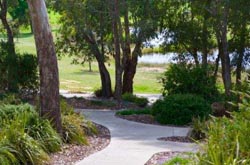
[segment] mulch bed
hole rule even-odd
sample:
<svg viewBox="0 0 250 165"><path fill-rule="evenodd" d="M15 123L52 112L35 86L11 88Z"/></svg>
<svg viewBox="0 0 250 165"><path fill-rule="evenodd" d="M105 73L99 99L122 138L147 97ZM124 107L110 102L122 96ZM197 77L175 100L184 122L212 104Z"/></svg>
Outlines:
<svg viewBox="0 0 250 165"><path fill-rule="evenodd" d="M157 140L164 141L181 142L184 143L193 143L194 141L188 137L186 136L172 136L170 137L162 137L157 139Z"/></svg>
<svg viewBox="0 0 250 165"><path fill-rule="evenodd" d="M94 98L89 99L79 98L74 97L72 98L68 98L66 99L67 103L74 107L74 108L81 109L93 109L98 110L108 109L112 110L123 109L138 109L139 107L132 103L124 102L120 105L116 101L112 99Z"/></svg>
<svg viewBox="0 0 250 165"><path fill-rule="evenodd" d="M49 165L70 165L74 164L79 161L84 159L86 157L96 152L100 151L109 145L110 141L110 131L105 127L101 125L93 123L96 125L99 133L98 135L89 136L87 137L88 141L88 145L75 145L71 144L69 145L65 145L62 149L62 151L55 153L50 155L51 161L50 159Z"/></svg>
<svg viewBox="0 0 250 165"><path fill-rule="evenodd" d="M152 156L145 164L146 165L160 165L164 163L169 160L170 160L180 154L182 153L180 152L159 152L161 153L157 153Z"/></svg>

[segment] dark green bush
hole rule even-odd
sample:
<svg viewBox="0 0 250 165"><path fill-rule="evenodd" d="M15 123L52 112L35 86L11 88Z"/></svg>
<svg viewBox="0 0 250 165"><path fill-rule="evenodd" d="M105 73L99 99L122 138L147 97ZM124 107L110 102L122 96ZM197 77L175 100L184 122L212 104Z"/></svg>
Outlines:
<svg viewBox="0 0 250 165"><path fill-rule="evenodd" d="M139 97L137 97L137 96L130 93L126 93L122 95L122 99L125 101L133 102L134 103L140 107L144 107L147 106L148 102L147 98Z"/></svg>
<svg viewBox="0 0 250 165"><path fill-rule="evenodd" d="M152 110L152 114L155 116L157 121L162 124L163 124L186 125L192 122L192 119L198 117L203 118L207 118L211 111L210 105L201 97L196 95L188 94L178 94L174 95L170 95L165 97L164 100L159 100L153 104Z"/></svg>
<svg viewBox="0 0 250 165"><path fill-rule="evenodd" d="M220 95L216 87L215 80L212 74L212 70L208 67L207 69L201 67L197 67L192 65L182 64L173 64L168 68L161 80L163 87L163 95L182 94L194 94L202 96L205 99L210 101L211 102L218 101Z"/></svg>
<svg viewBox="0 0 250 165"><path fill-rule="evenodd" d="M23 54L13 54L13 52L9 50L9 47L7 43L1 42L0 45L0 91L19 92L17 91L21 90L21 92L26 92L30 91L35 92L38 88L38 69L37 71L38 65L37 59L35 55L25 53ZM8 73L12 73L11 75Z"/></svg>
<svg viewBox="0 0 250 165"><path fill-rule="evenodd" d="M18 75L17 79L19 90L25 91L28 90L34 91L38 90L39 81L38 80L38 69L37 71L38 66L37 57L31 54L23 53L25 54L18 55Z"/></svg>

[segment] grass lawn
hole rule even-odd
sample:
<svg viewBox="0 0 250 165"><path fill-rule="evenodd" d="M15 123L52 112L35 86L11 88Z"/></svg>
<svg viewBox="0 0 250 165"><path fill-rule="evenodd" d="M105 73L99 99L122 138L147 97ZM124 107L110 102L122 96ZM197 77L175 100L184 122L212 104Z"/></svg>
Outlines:
<svg viewBox="0 0 250 165"><path fill-rule="evenodd" d="M101 86L99 73L96 61L92 63L92 72L88 72L88 65L84 66L71 64L72 58L68 57L63 57L58 61L59 67L60 85L60 89L69 90L75 92L92 92ZM164 65L139 65L137 71L136 75L134 79L134 89L135 93L160 93L161 85L158 81L158 79L164 70L166 66ZM16 46L18 51L23 53L24 52L35 54L36 53L34 39L33 35L27 31L20 34L18 39L16 39ZM115 70L114 61L112 60L106 65L111 75L112 83L113 88L114 86L115 76Z"/></svg>

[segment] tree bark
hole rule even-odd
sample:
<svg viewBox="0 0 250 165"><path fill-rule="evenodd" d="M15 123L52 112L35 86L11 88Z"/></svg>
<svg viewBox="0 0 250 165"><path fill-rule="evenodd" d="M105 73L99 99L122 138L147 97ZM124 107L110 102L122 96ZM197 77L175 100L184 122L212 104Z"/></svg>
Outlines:
<svg viewBox="0 0 250 165"><path fill-rule="evenodd" d="M118 0L113 0L112 8L113 10L111 11L112 15L112 25L114 41L115 49L115 90L114 97L118 100L119 104L121 102L122 88L122 67L121 63L120 40L119 31L120 33L119 26L119 7Z"/></svg>
<svg viewBox="0 0 250 165"><path fill-rule="evenodd" d="M224 11L223 16L222 24L220 28L221 28L221 38L223 53L221 53L221 59L222 69L222 73L225 90L225 94L228 96L232 95L231 94L230 89L231 91L231 76L230 59L228 49L227 31L227 27L228 27L227 23L228 19L228 9L229 11L228 7L225 7Z"/></svg>
<svg viewBox="0 0 250 165"><path fill-rule="evenodd" d="M247 34L247 25L246 20L244 20L241 26L240 37L240 41L238 51L238 55L239 55L237 60L236 71L236 87L240 87L241 83L241 78L242 66L243 60L245 49L246 40Z"/></svg>
<svg viewBox="0 0 250 165"><path fill-rule="evenodd" d="M36 46L38 58L40 77L40 115L45 118L49 119L60 134L62 131L61 114L60 110L59 89L59 82L58 67L56 54L51 31L49 24L46 6L44 0L27 0L33 28L34 32Z"/></svg>
<svg viewBox="0 0 250 165"><path fill-rule="evenodd" d="M133 93L133 80L136 73L136 69L138 61L138 57L141 53L141 43L137 43L134 49L132 54L132 58L127 59L127 61L125 65L124 66L123 84L123 88L122 92L125 93Z"/></svg>

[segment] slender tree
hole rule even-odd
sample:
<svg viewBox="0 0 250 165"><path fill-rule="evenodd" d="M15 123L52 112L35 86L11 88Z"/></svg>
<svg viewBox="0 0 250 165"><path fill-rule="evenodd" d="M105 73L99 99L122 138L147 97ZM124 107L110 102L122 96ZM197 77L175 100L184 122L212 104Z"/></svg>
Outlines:
<svg viewBox="0 0 250 165"><path fill-rule="evenodd" d="M3 26L6 32L7 36L7 47L8 57L7 55L8 63L8 69L7 67L8 73L8 85L7 87L9 92L17 92L17 85L16 78L17 74L16 67L12 67L16 65L16 56L14 38L13 29L12 29L10 24L7 19L8 10L10 3L9 5L9 1L5 0L0 0L0 18Z"/></svg>
<svg viewBox="0 0 250 165"><path fill-rule="evenodd" d="M67 0L63 0L52 5L54 9L61 14L60 20L61 26L59 30L60 35L58 36L57 43L58 54L63 54L87 56L94 56L98 64L99 71L101 80L101 86L102 96L108 98L112 96L111 84L111 80L110 75L107 68L105 64L107 54L111 54L108 48L110 47L109 41L109 37L111 32L111 27L109 21L109 14L108 7L105 0L104 1L84 0L86 1L79 0L75 0L74 2Z"/></svg>
<svg viewBox="0 0 250 165"><path fill-rule="evenodd" d="M54 46L53 39L51 31L49 24L46 6L44 0L27 0L28 4L34 32L36 46L38 58L39 65L40 79L40 115L50 120L59 133L62 131L61 118L59 98L59 81L58 70L57 59Z"/></svg>

